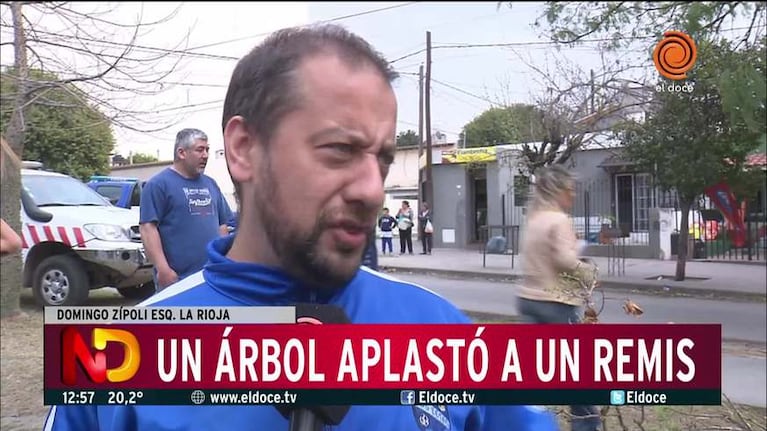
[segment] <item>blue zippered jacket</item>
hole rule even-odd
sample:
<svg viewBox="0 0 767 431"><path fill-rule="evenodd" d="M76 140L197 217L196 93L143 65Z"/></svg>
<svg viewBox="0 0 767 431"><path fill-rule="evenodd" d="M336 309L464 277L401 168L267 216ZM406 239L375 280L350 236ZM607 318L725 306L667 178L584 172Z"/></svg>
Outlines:
<svg viewBox="0 0 767 431"><path fill-rule="evenodd" d="M279 270L255 264L234 262L225 257L235 236L229 236L212 241L208 246L209 262L203 270L165 289L145 302L145 306L228 306L291 305L304 302L330 303L342 307L353 323L366 324L401 323L472 323L463 313L437 294L423 288L362 267L351 282L342 290L322 294L304 287ZM55 406L50 409L44 431L242 431L279 431L288 429L288 422L273 406ZM353 406L339 426L325 427L327 431L558 431L554 416L541 409L522 406L468 406L450 405L432 409L427 406Z"/></svg>

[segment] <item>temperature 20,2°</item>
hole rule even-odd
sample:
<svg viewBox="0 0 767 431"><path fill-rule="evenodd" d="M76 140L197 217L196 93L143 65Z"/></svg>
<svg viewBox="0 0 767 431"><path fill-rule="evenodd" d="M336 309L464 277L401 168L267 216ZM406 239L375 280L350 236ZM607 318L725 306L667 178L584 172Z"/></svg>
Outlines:
<svg viewBox="0 0 767 431"><path fill-rule="evenodd" d="M107 393L107 405L132 405L139 404L144 395L143 391L137 390L109 390Z"/></svg>

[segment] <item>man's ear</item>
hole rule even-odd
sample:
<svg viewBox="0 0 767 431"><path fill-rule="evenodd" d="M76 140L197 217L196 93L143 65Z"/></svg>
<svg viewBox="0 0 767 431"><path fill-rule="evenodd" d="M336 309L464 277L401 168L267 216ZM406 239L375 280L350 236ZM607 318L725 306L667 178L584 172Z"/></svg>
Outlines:
<svg viewBox="0 0 767 431"><path fill-rule="evenodd" d="M255 168L254 164L255 162L254 151L259 151L257 139L252 136L243 117L239 116L233 116L227 123L224 129L224 140L225 156L229 172L234 181L241 183L252 181Z"/></svg>

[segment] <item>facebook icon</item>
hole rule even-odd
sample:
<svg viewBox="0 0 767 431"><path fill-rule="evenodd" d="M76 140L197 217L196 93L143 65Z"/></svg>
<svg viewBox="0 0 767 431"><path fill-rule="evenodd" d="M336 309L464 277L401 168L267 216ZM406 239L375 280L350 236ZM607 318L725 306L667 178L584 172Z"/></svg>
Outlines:
<svg viewBox="0 0 767 431"><path fill-rule="evenodd" d="M610 404L618 406L619 405L623 405L626 403L625 396L625 392L622 390L612 390L610 393Z"/></svg>
<svg viewBox="0 0 767 431"><path fill-rule="evenodd" d="M400 401L401 405L414 405L415 403L415 391L411 390L402 390L400 396Z"/></svg>

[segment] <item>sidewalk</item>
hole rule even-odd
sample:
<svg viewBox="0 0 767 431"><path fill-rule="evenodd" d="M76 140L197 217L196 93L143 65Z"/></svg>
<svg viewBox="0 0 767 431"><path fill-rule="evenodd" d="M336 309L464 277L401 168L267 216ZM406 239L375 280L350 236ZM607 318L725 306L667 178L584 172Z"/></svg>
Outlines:
<svg viewBox="0 0 767 431"><path fill-rule="evenodd" d="M645 259L625 259L625 273L612 275L608 274L608 262L606 257L590 257L599 265L602 284L605 289L626 290L638 290L644 293L667 293L709 297L758 301L767 301L767 265L720 262L687 262L686 269L687 280L679 282L673 280L676 268L676 260L669 261ZM514 256L514 268L512 268L512 256L502 255L486 255L486 267L483 267L483 254L476 250L450 249L434 249L431 255L419 255L416 249L414 255L379 256L378 263L381 270L427 273L464 277L474 277L497 281L513 281L521 277L520 264L520 256Z"/></svg>

